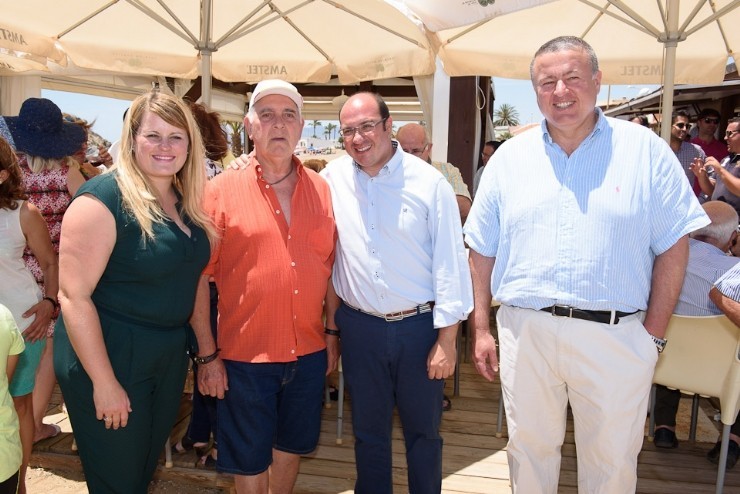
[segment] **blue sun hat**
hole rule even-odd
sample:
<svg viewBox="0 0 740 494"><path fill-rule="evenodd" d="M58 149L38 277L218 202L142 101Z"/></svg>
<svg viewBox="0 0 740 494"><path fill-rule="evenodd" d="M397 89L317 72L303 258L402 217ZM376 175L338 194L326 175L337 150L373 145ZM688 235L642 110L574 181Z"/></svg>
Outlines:
<svg viewBox="0 0 740 494"><path fill-rule="evenodd" d="M30 155L45 158L58 159L74 154L82 145L86 138L85 130L79 125L64 121L61 111L57 105L45 98L30 98L24 101L17 117L3 117L12 135L16 151Z"/></svg>

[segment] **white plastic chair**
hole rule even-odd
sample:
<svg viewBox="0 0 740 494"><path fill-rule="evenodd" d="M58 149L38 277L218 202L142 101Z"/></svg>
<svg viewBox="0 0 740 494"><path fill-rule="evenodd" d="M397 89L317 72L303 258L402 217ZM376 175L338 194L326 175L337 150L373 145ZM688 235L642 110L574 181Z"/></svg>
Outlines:
<svg viewBox="0 0 740 494"><path fill-rule="evenodd" d="M336 444L339 445L343 444L343 437L342 439L343 432L344 398L345 385L344 381L341 356L337 365L338 376L338 392L337 415L337 433Z"/></svg>
<svg viewBox="0 0 740 494"><path fill-rule="evenodd" d="M689 393L720 398L721 420L723 427L716 490L717 494L723 492L730 429L740 409L740 329L724 316L693 317L673 315L670 320L665 337L669 342L659 358L652 382ZM651 426L649 433L651 438L653 431Z"/></svg>
<svg viewBox="0 0 740 494"><path fill-rule="evenodd" d="M169 437L168 437L165 444L165 468L172 468L173 466L171 447L171 442Z"/></svg>
<svg viewBox="0 0 740 494"><path fill-rule="evenodd" d="M337 433L336 444L341 445L343 441L342 437L343 433L344 395L345 386L342 367L342 360L340 356L338 361L337 370L338 374L337 395L338 393L337 404ZM327 409L331 408L331 405L329 379L327 378L325 389L325 398L324 402Z"/></svg>
<svg viewBox="0 0 740 494"><path fill-rule="evenodd" d="M503 391L501 390L499 401L498 409L496 430L495 437L501 438L503 434L502 432L503 428L503 421L505 417L505 413ZM502 304L496 300L492 298L491 304L491 308L494 309Z"/></svg>

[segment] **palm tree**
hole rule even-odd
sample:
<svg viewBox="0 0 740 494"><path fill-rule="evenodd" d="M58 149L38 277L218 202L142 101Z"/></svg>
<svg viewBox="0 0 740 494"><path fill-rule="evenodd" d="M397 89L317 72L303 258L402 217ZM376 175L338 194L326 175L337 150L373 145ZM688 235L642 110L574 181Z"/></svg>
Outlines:
<svg viewBox="0 0 740 494"><path fill-rule="evenodd" d="M316 128L319 127L323 126L322 122L321 122L317 120L314 120L307 125L311 126L313 129L313 138L317 138L316 132Z"/></svg>
<svg viewBox="0 0 740 494"><path fill-rule="evenodd" d="M505 104L501 104L498 109L494 111L494 126L515 126L519 125L519 117L518 112L513 105Z"/></svg>
<svg viewBox="0 0 740 494"><path fill-rule="evenodd" d="M234 156L240 156L243 152L243 145L242 134L244 127L242 122L234 121L228 121L224 123L229 127L231 131L230 135L231 141L231 150Z"/></svg>
<svg viewBox="0 0 740 494"><path fill-rule="evenodd" d="M337 125L336 125L332 123L328 123L325 127L326 131L328 131L331 135L332 140L336 137L336 133Z"/></svg>

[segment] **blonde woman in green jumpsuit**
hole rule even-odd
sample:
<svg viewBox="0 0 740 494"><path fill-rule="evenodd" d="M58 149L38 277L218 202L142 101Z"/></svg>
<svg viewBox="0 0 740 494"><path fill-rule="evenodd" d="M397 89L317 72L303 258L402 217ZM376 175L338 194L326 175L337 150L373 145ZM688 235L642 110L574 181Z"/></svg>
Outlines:
<svg viewBox="0 0 740 494"><path fill-rule="evenodd" d="M63 313L56 326L55 368L69 414L90 493L146 493L158 459L176 417L186 373L191 330L188 322L194 303L196 283L210 254L209 233L212 227L200 207L206 179L202 159L205 154L198 129L189 110L180 99L154 91L135 99L123 125L121 153L111 172L95 177L80 188L63 221L60 254L60 302Z"/></svg>

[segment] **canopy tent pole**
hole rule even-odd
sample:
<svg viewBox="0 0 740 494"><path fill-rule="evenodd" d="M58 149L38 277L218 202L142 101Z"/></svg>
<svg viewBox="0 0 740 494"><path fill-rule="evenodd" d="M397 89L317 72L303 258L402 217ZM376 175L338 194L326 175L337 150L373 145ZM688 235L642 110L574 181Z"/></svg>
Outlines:
<svg viewBox="0 0 740 494"><path fill-rule="evenodd" d="M669 0L667 10L667 39L663 41L665 48L663 78L663 101L661 127L661 137L670 143L673 106L674 102L674 80L676 61L676 52L678 40L678 30L679 0Z"/></svg>
<svg viewBox="0 0 740 494"><path fill-rule="evenodd" d="M212 87L211 72L211 52L207 50L201 50L201 62L202 66L201 75L201 103L210 109L211 107L211 91Z"/></svg>
<svg viewBox="0 0 740 494"><path fill-rule="evenodd" d="M200 53L201 59L201 103L210 109L211 105L212 73L212 54L214 50L212 39L212 0L202 0L201 21L200 46L197 47Z"/></svg>

